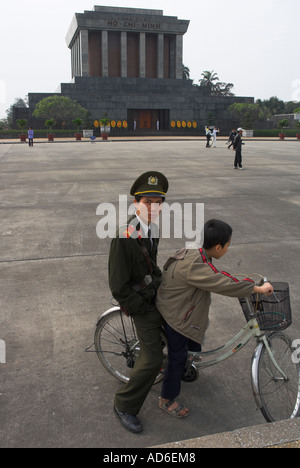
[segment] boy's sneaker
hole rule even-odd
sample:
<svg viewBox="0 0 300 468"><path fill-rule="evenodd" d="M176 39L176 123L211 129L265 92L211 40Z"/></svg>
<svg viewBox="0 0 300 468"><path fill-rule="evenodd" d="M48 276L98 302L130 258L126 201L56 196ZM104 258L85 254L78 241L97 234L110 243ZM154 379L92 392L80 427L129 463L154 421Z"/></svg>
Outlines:
<svg viewBox="0 0 300 468"><path fill-rule="evenodd" d="M239 167L239 170L244 170L244 168L243 167Z"/></svg>

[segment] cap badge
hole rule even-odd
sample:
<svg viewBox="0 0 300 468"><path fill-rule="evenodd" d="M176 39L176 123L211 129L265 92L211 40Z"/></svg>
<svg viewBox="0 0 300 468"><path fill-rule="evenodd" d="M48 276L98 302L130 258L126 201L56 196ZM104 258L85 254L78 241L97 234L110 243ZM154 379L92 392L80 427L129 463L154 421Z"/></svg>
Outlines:
<svg viewBox="0 0 300 468"><path fill-rule="evenodd" d="M150 176L148 180L148 184L153 186L158 185L158 178L154 176Z"/></svg>

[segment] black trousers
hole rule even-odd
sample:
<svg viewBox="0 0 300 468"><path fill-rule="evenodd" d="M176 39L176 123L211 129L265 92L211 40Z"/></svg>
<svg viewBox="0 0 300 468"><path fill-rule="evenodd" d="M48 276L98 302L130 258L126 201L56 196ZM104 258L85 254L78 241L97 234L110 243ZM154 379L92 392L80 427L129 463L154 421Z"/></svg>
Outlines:
<svg viewBox="0 0 300 468"><path fill-rule="evenodd" d="M28 139L29 143L29 146L33 146L33 139L31 138Z"/></svg>
<svg viewBox="0 0 300 468"><path fill-rule="evenodd" d="M181 386L181 379L184 368L187 361L188 351L201 352L201 345L187 338L174 330L167 323L164 326L168 342L168 362L164 380L162 386L161 395L164 399L173 400L180 394Z"/></svg>
<svg viewBox="0 0 300 468"><path fill-rule="evenodd" d="M235 159L234 164L235 167L242 167L242 156L241 149L240 151L236 151Z"/></svg>
<svg viewBox="0 0 300 468"><path fill-rule="evenodd" d="M118 390L115 396L114 404L120 411L134 415L138 414L161 368L163 358L162 345L162 339L161 334L163 322L163 318L155 306L149 307L150 310L143 314L134 316L134 321L136 328L138 338L140 342L140 352L131 374L130 380Z"/></svg>

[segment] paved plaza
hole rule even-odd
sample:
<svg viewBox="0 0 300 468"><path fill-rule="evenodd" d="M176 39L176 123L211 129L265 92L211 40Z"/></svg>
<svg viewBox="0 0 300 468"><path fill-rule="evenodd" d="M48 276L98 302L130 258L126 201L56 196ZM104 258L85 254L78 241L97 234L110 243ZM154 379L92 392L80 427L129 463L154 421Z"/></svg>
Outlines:
<svg viewBox="0 0 300 468"><path fill-rule="evenodd" d="M118 205L119 195L127 195L133 181L141 173L152 169L162 171L170 181L168 202L205 203L205 220L214 217L226 221L233 226L233 239L228 254L215 265L234 274L262 273L272 281L289 281L294 322L288 333L293 339L300 338L300 232L300 143L295 141L266 141L248 140L243 148L244 171L233 170L234 153L225 147L225 140L218 140L217 148L206 149L204 140L194 139L155 140L149 141L67 142L37 143L31 148L24 144L0 144L0 241L0 339L6 343L6 364L0 364L0 447L148 447L230 431L266 423L261 414L256 409L251 389L250 372L251 357L255 347L254 341L231 360L202 372L197 382L183 384L180 400L192 410L187 420L176 420L158 409L159 386L154 386L140 414L144 429L142 434L134 435L124 430L114 415L112 404L114 394L120 385L100 364L95 354L83 351L92 344L96 320L110 305L111 295L108 287L107 266L110 239L100 240L96 233L98 204L106 202ZM234 335L245 323L238 301L213 295L210 326L204 349L218 347ZM161 239L158 263L161 267L172 252L185 245L183 239Z"/></svg>

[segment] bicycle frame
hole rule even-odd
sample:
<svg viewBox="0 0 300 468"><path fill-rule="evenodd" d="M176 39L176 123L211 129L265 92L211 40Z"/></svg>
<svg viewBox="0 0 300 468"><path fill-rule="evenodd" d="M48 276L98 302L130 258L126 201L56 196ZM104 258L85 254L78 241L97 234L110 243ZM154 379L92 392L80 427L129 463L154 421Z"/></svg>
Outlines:
<svg viewBox="0 0 300 468"><path fill-rule="evenodd" d="M274 357L268 342L267 336L263 333L261 331L250 301L246 298L246 302L252 317L242 329L229 341L221 347L211 351L197 353L193 352L189 352L188 363L192 364L194 357L198 356L204 358L207 356L215 356L222 352L221 355L213 359L207 361L194 363L198 370L206 368L227 360L238 352L248 344L252 337L256 337L261 343L261 348L264 344L272 362L275 367L281 375L284 380L288 380L287 376L280 368ZM239 339L239 343L233 348L232 347ZM257 353L254 354L253 361L254 361Z"/></svg>
<svg viewBox="0 0 300 468"><path fill-rule="evenodd" d="M251 303L246 297L246 302L249 310L251 319L247 323L234 337L221 347L207 352L189 352L188 355L187 368L193 364L197 367L198 370L204 369L213 366L230 358L236 354L247 345L251 338L255 337L260 344L259 348L261 349L263 345L265 346L272 362L275 367L281 375L284 380L288 379L285 373L280 368L274 357L269 345L267 337L264 332L261 331ZM120 310L119 307L115 306L104 313L102 317L114 311ZM200 362L198 360L194 361L196 357L204 358L209 357L213 358L206 361ZM139 343L138 338L135 343L133 343L129 349L131 352ZM254 366L256 361L255 357L257 356L258 351L256 350L253 357ZM234 346L237 341L239 343Z"/></svg>
<svg viewBox="0 0 300 468"><path fill-rule="evenodd" d="M214 365L224 361L228 359L234 355L238 352L255 336L259 339L259 338L263 339L257 320L253 318L246 324L244 328L239 331L233 338L221 347L207 352L193 353L195 352L189 352L189 359L192 364L193 358L197 356L204 358L207 356L216 356L216 357L207 361L201 362L197 362L196 365L197 369L203 369ZM237 345L233 347L234 343L239 341ZM217 357L218 353L223 353L218 356Z"/></svg>

